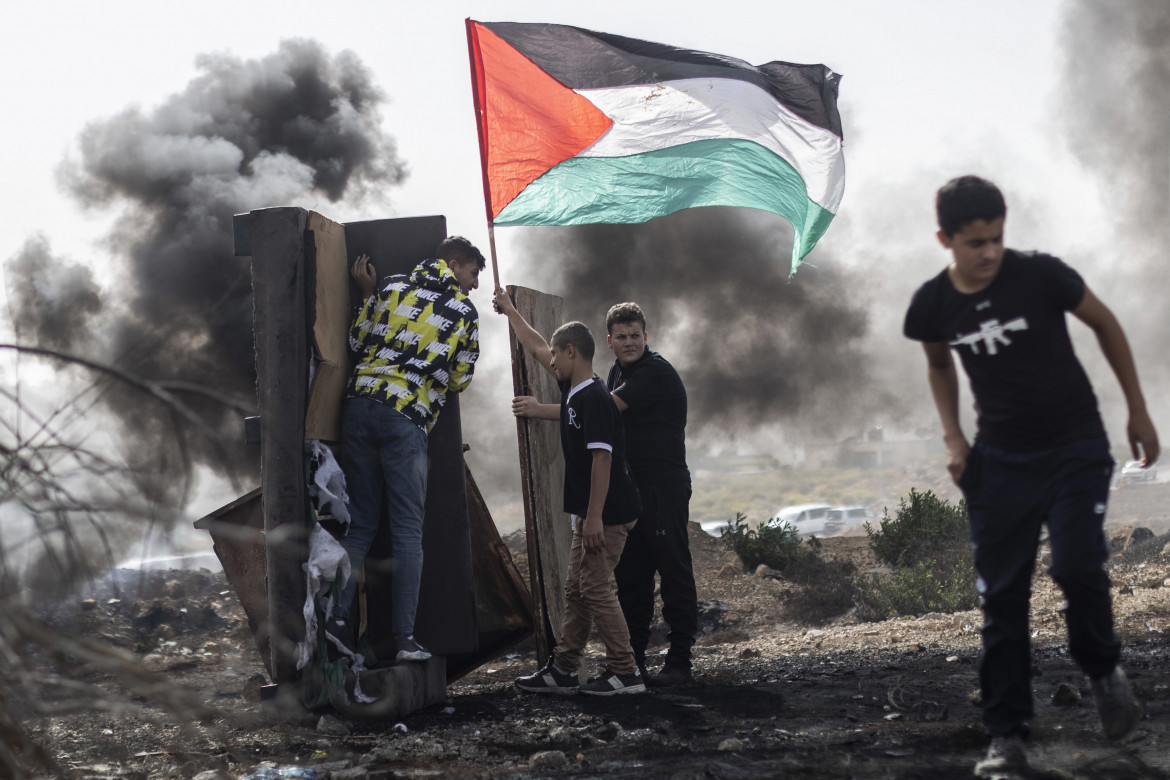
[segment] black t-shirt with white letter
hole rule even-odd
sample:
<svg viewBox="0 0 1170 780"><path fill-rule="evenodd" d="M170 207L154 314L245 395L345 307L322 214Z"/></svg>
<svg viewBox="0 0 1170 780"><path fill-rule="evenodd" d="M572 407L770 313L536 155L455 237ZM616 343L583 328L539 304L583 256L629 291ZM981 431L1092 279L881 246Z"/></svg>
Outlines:
<svg viewBox="0 0 1170 780"><path fill-rule="evenodd" d="M609 525L629 523L636 520L641 511L641 501L625 458L626 447L624 430L619 410L599 377L594 378L571 389L566 381L559 384L562 394L560 414L561 442L565 465L564 494L564 511L585 518L588 510L594 449L601 448L611 452L610 483L602 514L603 523Z"/></svg>
<svg viewBox="0 0 1170 780"><path fill-rule="evenodd" d="M904 335L921 342L945 342L957 352L971 382L978 418L978 440L1009 451L1038 451L1105 435L1094 392L1069 340L1065 314L1083 301L1085 286L1080 274L1051 255L1007 249L995 280L984 290L971 294L958 292L945 270L918 289L905 316Z"/></svg>

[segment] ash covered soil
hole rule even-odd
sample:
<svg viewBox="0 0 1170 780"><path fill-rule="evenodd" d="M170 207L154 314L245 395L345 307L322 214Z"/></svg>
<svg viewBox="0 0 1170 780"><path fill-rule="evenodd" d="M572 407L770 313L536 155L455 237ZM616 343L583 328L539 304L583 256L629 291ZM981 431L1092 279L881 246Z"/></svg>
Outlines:
<svg viewBox="0 0 1170 780"><path fill-rule="evenodd" d="M511 680L539 666L531 645L508 653L449 686L447 702L396 721L348 721L334 712L275 713L258 703L264 671L241 607L221 573L173 571L132 575L142 583L142 597L116 602L99 589L60 606L54 620L137 653L143 666L197 692L212 714L186 729L146 702L36 721L32 729L71 778L243 778L264 765L314 767L319 778L528 778L532 777L793 778L967 778L987 747L975 702L980 615L975 611L866 623L845 616L819 626L802 623L785 602L795 585L738 570L722 542L693 527L692 545L702 610L702 633L695 650L695 685L605 698L536 696L517 692ZM1038 566L1032 610L1036 714L1029 751L1036 777L1089 779L1170 778L1170 533L1166 533L1170 486L1140 486L1149 501L1129 495L1111 507L1110 532L1118 541L1110 566L1118 631L1125 643L1123 660L1147 716L1121 744L1108 744L1100 734L1087 683L1067 654L1060 594ZM877 567L863 535L824 539L823 556L848 559L864 570ZM1117 531L1122 523L1159 529L1144 538ZM594 642L589 651L600 660L603 648ZM117 695L116 683L93 676Z"/></svg>

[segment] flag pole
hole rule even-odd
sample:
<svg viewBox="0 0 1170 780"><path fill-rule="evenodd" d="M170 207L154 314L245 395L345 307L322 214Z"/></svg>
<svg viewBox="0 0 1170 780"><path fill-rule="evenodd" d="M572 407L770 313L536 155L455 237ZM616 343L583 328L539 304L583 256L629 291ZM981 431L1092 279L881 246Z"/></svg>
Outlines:
<svg viewBox="0 0 1170 780"><path fill-rule="evenodd" d="M465 21L468 42L473 101L480 152L481 170L491 263L494 285L493 290L501 287L494 233L494 216L492 212L490 183L488 175L488 168L484 104L486 88L484 81L484 72L479 54L478 33L475 27L475 22L468 17Z"/></svg>

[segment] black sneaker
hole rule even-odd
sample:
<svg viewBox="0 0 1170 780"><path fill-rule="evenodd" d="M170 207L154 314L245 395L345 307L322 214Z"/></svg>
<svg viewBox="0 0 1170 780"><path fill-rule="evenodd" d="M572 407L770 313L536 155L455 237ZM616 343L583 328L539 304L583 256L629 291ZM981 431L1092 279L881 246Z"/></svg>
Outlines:
<svg viewBox="0 0 1170 780"><path fill-rule="evenodd" d="M623 676L612 672L607 668L603 674L580 686L579 690L582 694L603 696L642 693L647 689L639 671L636 668L634 674Z"/></svg>
<svg viewBox="0 0 1170 780"><path fill-rule="evenodd" d="M431 658L431 653L414 639L413 635L396 634L394 637L394 643L396 654L396 662L400 663L406 661L414 661L418 662L425 661Z"/></svg>
<svg viewBox="0 0 1170 780"><path fill-rule="evenodd" d="M689 685L694 683L694 678L690 668L679 665L666 664L660 672L654 677L652 682L648 681L654 687L668 687Z"/></svg>
<svg viewBox="0 0 1170 780"><path fill-rule="evenodd" d="M352 659L357 656L357 648L354 627L351 621L331 616L325 622L325 638L337 654Z"/></svg>
<svg viewBox="0 0 1170 780"><path fill-rule="evenodd" d="M563 695L572 695L577 693L579 688L578 676L576 672L563 672L556 667L554 662L551 658L544 668L532 675L515 679L515 685L521 690L534 693L549 693Z"/></svg>

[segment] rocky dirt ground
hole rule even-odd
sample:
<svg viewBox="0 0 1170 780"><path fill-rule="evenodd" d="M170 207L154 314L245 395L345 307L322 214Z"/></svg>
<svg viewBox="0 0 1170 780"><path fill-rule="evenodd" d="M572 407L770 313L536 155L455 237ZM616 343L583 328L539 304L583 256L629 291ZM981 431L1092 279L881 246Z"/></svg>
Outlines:
<svg viewBox="0 0 1170 780"><path fill-rule="evenodd" d="M975 611L868 623L846 616L821 626L803 625L785 606L793 585L740 571L721 542L695 528L692 538L703 615L692 686L623 697L540 697L518 693L511 681L538 665L531 648L517 648L450 686L447 702L395 722L350 722L328 711L311 713L271 712L257 701L263 670L241 608L222 575L203 572L130 573L142 593L133 609L100 588L60 606L53 620L137 653L143 665L164 675L168 686L194 689L210 713L199 724L184 727L144 701L110 702L107 709L43 718L32 724L33 735L48 745L66 778L245 778L266 767L313 768L318 778L533 778L537 777L788 778L966 778L986 747L975 703L979 615ZM1157 499L1110 516L1118 547L1110 565L1125 664L1148 715L1122 744L1109 744L1100 736L1087 684L1066 654L1060 595L1042 574L1036 577L1033 610L1036 716L1030 750L1037 777L1088 780L1170 777L1170 535L1116 533L1117 523L1166 514L1162 502L1170 490L1158 490ZM864 535L824 540L824 555L849 558L863 570L875 566ZM95 673L92 679L117 694L117 685Z"/></svg>

